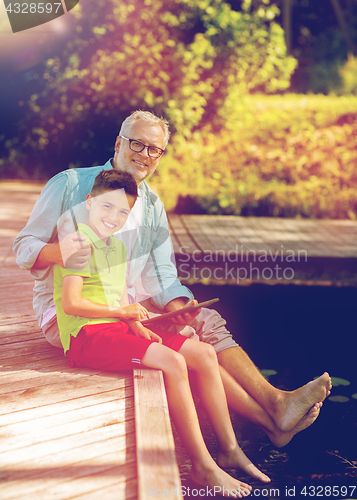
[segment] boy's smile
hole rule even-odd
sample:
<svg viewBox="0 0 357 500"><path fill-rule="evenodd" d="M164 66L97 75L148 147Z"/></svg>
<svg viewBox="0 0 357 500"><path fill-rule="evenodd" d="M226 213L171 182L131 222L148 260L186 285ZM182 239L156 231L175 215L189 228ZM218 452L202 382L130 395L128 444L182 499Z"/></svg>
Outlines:
<svg viewBox="0 0 357 500"><path fill-rule="evenodd" d="M135 202L134 197L125 193L124 189L120 189L113 191L106 191L94 197L90 193L87 197L86 206L89 211L89 215L88 224L99 237L104 241L115 232L121 229L124 225Z"/></svg>

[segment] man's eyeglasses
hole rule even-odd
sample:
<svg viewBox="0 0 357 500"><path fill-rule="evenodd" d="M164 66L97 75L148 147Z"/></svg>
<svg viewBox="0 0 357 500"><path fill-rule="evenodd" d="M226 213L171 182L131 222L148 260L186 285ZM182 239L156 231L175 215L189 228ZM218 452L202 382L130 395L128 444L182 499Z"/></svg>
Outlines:
<svg viewBox="0 0 357 500"><path fill-rule="evenodd" d="M160 148L153 146L147 146L142 143L139 141L132 139L130 139L124 136L119 136L122 138L128 141L129 141L129 147L132 151L137 152L142 152L146 147L148 151L148 155L153 158L160 158L164 152L165 151Z"/></svg>

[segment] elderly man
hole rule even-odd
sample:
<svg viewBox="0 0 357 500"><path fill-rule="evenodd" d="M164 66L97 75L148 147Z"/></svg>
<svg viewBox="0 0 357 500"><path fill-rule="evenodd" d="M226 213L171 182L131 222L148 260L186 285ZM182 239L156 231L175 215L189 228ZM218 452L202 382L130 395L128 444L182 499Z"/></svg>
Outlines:
<svg viewBox="0 0 357 500"><path fill-rule="evenodd" d="M128 266L127 281L128 293L134 303L150 298L150 310L168 312L180 309L193 299L192 293L178 281L176 268L172 261L166 214L162 202L144 180L155 171L169 139L168 123L148 112L136 111L124 121L114 147L114 157L103 166L68 170L60 173L49 181L42 192L25 227L15 239L14 248L18 265L23 269L30 270L36 281L34 289L34 307L40 327L51 345L60 346L53 295L52 265L56 263L77 268L84 267L90 255L90 248L83 238L73 231L63 237L59 244L57 223L65 213L73 213L73 208L81 204L90 190L99 171L110 168L130 172L138 184L138 198L124 229L131 236L126 243L128 247ZM241 347L237 345L225 326L225 322L215 310L202 309L193 313L176 316L174 327L187 336L197 335L200 340L212 344L217 354L229 406L262 428L276 446L285 446L295 434L312 424L317 417L323 401L331 389L331 382L327 373L295 391L287 392L276 389L267 382Z"/></svg>

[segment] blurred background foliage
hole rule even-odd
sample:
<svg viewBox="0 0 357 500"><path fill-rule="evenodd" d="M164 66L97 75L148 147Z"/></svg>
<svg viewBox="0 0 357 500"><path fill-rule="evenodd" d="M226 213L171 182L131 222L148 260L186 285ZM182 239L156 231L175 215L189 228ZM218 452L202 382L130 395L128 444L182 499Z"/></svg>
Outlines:
<svg viewBox="0 0 357 500"><path fill-rule="evenodd" d="M356 96L340 97L287 94L279 96L253 95L240 100L240 109L233 112L224 131L214 135L208 130L195 132L189 143L177 145L173 154L165 155L161 161L160 167L150 183L159 192L167 207L179 213L199 213L289 217L340 218L356 219L357 209L357 169L357 100Z"/></svg>
<svg viewBox="0 0 357 500"><path fill-rule="evenodd" d="M303 93L307 92L342 95L351 92L357 93L357 74L356 67L352 68L348 53L352 58L357 56L357 2L353 0L278 0L278 5L283 13L285 3L291 3L291 53L299 62L297 69L292 77L291 88L294 92ZM283 25L282 14L276 20ZM355 82L351 87L351 78Z"/></svg>
<svg viewBox="0 0 357 500"><path fill-rule="evenodd" d="M332 12L327 7L327 18L319 0L297 0L293 3L292 46L288 56L281 18L285 0L274 3L264 0L86 0L87 14L83 15L81 3L72 11L76 18L71 39L43 62L10 76L7 83L17 89L17 111L0 130L0 176L45 180L65 168L102 164L112 155L115 139L123 119L134 109L150 110L169 119L173 135L159 169L150 180L150 185L157 190L168 209L182 212L304 217L356 218L357 204L353 166L356 159L357 59L351 52ZM357 32L357 16L353 0L341 0L353 38ZM334 92L329 96L297 95L285 93L291 90L301 92Z"/></svg>

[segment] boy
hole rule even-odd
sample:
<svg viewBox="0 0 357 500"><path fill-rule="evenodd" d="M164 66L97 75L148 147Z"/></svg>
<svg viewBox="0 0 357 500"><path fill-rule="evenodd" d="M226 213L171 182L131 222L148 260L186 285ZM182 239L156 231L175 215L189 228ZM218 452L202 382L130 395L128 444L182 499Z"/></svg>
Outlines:
<svg viewBox="0 0 357 500"><path fill-rule="evenodd" d="M266 482L271 480L253 465L238 446L230 420L223 386L219 373L218 362L214 349L209 345L158 329L150 330L143 326L139 320L149 317L147 310L139 303L129 305L125 284L126 262L126 249L123 243L111 235L123 227L137 196L137 185L131 174L114 170L104 170L96 177L91 193L87 195L88 224L79 224L79 231L91 244L92 255L86 267L81 270L64 269L57 264L54 269L54 295L62 344L72 366L76 366L115 371L127 369L140 365L163 370L170 412L178 432L192 462L191 476L194 481L209 488L220 487L227 497L240 498L251 491L251 487L231 477L216 464L208 452L202 437L189 385L187 367L194 371L200 398L220 445L217 461L220 466L226 468L241 468L252 476Z"/></svg>

